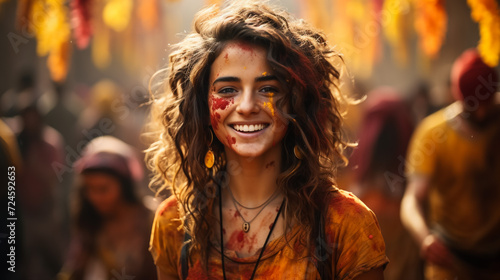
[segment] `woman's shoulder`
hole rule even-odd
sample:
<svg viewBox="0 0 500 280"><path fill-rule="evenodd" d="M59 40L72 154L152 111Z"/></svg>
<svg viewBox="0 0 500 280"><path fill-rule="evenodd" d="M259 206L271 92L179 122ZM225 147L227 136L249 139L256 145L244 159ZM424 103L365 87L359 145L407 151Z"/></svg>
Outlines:
<svg viewBox="0 0 500 280"><path fill-rule="evenodd" d="M160 226L170 228L173 230L177 230L181 224L179 208L179 204L177 198L173 195L163 201L158 207L156 211L154 221L155 219L155 224L162 225Z"/></svg>
<svg viewBox="0 0 500 280"><path fill-rule="evenodd" d="M159 205L156 210L156 216L163 216L170 217L179 216L179 204L177 199L175 195L171 195L171 196L162 201Z"/></svg>
<svg viewBox="0 0 500 280"><path fill-rule="evenodd" d="M365 272L379 267L383 267L387 264L388 260L385 254L385 245L376 216L360 199L350 192L341 189L337 189L329 195L327 217L325 226L326 244L329 245L335 261L335 274L342 279L352 279Z"/></svg>
<svg viewBox="0 0 500 280"><path fill-rule="evenodd" d="M359 198L349 191L343 190L339 188L335 188L328 197L328 200L326 204L327 210L327 218L330 223L345 223L347 222L356 224L364 221L370 223L376 222L375 216L372 210L367 207Z"/></svg>

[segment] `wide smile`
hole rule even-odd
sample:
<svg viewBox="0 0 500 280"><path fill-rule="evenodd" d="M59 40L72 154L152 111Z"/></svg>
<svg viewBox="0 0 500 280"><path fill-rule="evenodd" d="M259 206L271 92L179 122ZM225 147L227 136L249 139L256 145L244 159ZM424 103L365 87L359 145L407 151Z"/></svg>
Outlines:
<svg viewBox="0 0 500 280"><path fill-rule="evenodd" d="M263 130L269 126L269 124L267 123L260 123L256 124L231 124L230 127L236 131L242 133L255 133Z"/></svg>

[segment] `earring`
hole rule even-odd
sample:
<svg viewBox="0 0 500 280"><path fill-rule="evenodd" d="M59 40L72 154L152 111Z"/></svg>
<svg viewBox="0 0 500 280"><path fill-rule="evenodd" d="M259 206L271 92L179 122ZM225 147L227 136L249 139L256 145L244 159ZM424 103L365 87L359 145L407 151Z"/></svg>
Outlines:
<svg viewBox="0 0 500 280"><path fill-rule="evenodd" d="M215 157L211 147L213 140L213 135L211 130L210 129L210 133L211 139L209 145L209 149L206 154L205 157L204 162L206 167L209 169L213 167L215 161Z"/></svg>
<svg viewBox="0 0 500 280"><path fill-rule="evenodd" d="M295 157L300 160L303 159L303 156L298 146L299 145L295 145L294 147L294 151L293 149Z"/></svg>

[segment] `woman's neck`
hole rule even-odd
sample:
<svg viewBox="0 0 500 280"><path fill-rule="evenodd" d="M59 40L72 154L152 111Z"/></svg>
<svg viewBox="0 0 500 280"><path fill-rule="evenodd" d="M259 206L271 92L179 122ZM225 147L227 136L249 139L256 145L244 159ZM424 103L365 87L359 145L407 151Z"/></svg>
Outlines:
<svg viewBox="0 0 500 280"><path fill-rule="evenodd" d="M240 156L231 151L226 153L227 165L227 171L229 176L228 184L235 199L242 204L248 207L253 207L261 204L269 198L275 192L277 187L276 181L280 172L281 156L281 150L279 146L260 156L249 158Z"/></svg>

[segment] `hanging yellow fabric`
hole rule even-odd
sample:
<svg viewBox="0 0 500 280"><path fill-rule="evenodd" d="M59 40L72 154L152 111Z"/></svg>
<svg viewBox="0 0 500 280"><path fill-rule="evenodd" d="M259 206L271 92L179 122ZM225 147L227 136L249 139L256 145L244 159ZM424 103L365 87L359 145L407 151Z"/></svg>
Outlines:
<svg viewBox="0 0 500 280"><path fill-rule="evenodd" d="M50 71L51 78L55 81L62 81L66 78L69 67L71 54L71 45L69 41L64 41L54 48L50 53L47 60L47 65Z"/></svg>
<svg viewBox="0 0 500 280"><path fill-rule="evenodd" d="M419 36L420 46L423 51L428 57L433 58L438 54L444 39L447 27L447 16L444 4L444 0L413 0L415 11L415 29Z"/></svg>
<svg viewBox="0 0 500 280"><path fill-rule="evenodd" d="M498 6L496 0L467 0L468 3L471 9L471 16L474 21L478 22L480 33L480 40L478 46L478 50L485 63L492 67L494 67L498 65L500 53L500 18Z"/></svg>
<svg viewBox="0 0 500 280"><path fill-rule="evenodd" d="M363 0L353 0L347 2L345 6L345 12L352 27L352 34L348 36L351 37L352 43L351 47L353 50L351 59L353 68L360 77L367 77L371 75L374 64L379 59L380 55L379 37L380 35L380 22L377 21L377 15L374 9L375 7L373 1Z"/></svg>
<svg viewBox="0 0 500 280"><path fill-rule="evenodd" d="M408 62L408 46L409 22L408 22L410 11L410 4L408 0L385 0L383 6L381 19L386 39L391 46L394 54L393 56L400 65L406 65Z"/></svg>
<svg viewBox="0 0 500 280"><path fill-rule="evenodd" d="M99 29L96 25L92 42L92 60L95 66L101 69L105 68L109 65L111 60L110 53L110 34L109 30L106 26L102 26Z"/></svg>
<svg viewBox="0 0 500 280"><path fill-rule="evenodd" d="M58 81L65 79L69 67L70 55L69 55L71 47L70 42L70 26L68 20L68 10L63 1L57 0L36 0L31 3L31 8L28 7L29 15L29 25L30 29L34 34L37 40L37 52L38 56L44 56L49 55L47 62L48 69L53 80Z"/></svg>
<svg viewBox="0 0 500 280"><path fill-rule="evenodd" d="M33 2L30 15L30 20L33 25L33 31L37 40L37 54L40 56L45 56L53 49L58 47L62 42L70 40L70 28L68 20L68 12L66 7L62 1L56 0L37 0Z"/></svg>
<svg viewBox="0 0 500 280"><path fill-rule="evenodd" d="M102 14L104 23L110 27L114 30L118 32L122 31L126 28L130 21L133 4L132 0L108 0L103 9Z"/></svg>

